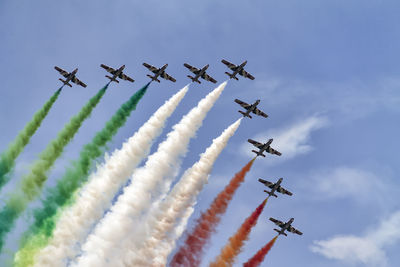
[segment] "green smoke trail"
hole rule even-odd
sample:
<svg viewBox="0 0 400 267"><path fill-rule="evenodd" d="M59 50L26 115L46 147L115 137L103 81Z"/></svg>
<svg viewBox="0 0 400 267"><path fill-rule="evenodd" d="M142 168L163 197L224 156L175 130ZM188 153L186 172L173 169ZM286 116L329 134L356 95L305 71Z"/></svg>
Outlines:
<svg viewBox="0 0 400 267"><path fill-rule="evenodd" d="M39 249L45 246L54 229L57 216L55 216L58 208L64 206L69 203L72 195L75 191L86 179L90 170L93 166L94 160L104 153L103 148L112 138L117 132L119 128L123 126L133 110L135 110L138 103L146 92L149 85L149 83L134 94L131 98L120 107L113 116L106 124L102 130L98 132L90 143L84 146L80 154L79 160L74 162L72 167L68 168L63 178L58 181L56 187L47 190L46 198L42 202L42 208L39 208L34 211L34 224L28 229L22 242L21 248L15 256L14 266L28 266L33 264L34 256Z"/></svg>
<svg viewBox="0 0 400 267"><path fill-rule="evenodd" d="M105 93L108 86L107 84L93 97L89 101L76 116L72 117L69 123L67 123L55 139L51 141L45 149L39 156L39 159L34 162L30 174L22 178L22 181L20 187L16 192L12 193L10 199L6 202L4 207L0 211L0 251L3 247L6 234L10 231L19 215L24 211L29 202L35 199L40 193L44 183L47 179L47 171L51 168L55 161L62 153L65 146L70 142L81 126L84 120L88 118Z"/></svg>
<svg viewBox="0 0 400 267"><path fill-rule="evenodd" d="M61 92L62 88L59 88L53 95L44 105L40 110L35 113L32 119L25 127L22 131L20 131L15 140L11 143L6 151L4 151L0 157L0 189L10 180L9 173L13 168L15 164L15 160L29 142L31 138L36 131L40 126L42 122L47 115L51 108Z"/></svg>

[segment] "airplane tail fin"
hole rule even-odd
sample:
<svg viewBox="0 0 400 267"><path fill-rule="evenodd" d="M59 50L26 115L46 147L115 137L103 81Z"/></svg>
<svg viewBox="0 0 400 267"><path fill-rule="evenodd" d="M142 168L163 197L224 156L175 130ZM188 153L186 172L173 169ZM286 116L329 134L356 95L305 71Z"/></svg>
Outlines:
<svg viewBox="0 0 400 267"><path fill-rule="evenodd" d="M250 115L246 115L246 113L242 111L239 110L238 112L240 113L245 117L249 117L251 120L252 116Z"/></svg>
<svg viewBox="0 0 400 267"><path fill-rule="evenodd" d="M234 76L230 73L229 72L225 72L225 74L227 74L232 80L232 78L236 80L240 80L235 76Z"/></svg>
<svg viewBox="0 0 400 267"><path fill-rule="evenodd" d="M109 80L110 78L111 83L113 80L114 82L119 83L119 82L117 79L113 79L113 78L107 75L104 76L107 77Z"/></svg>
<svg viewBox="0 0 400 267"><path fill-rule="evenodd" d="M70 83L66 82L67 81L60 78L58 79L62 82L63 82L64 85L69 85L67 86L72 87L72 86Z"/></svg>
<svg viewBox="0 0 400 267"><path fill-rule="evenodd" d="M273 196L277 198L278 196L274 193L275 194L270 194L272 193L266 190L263 191L267 193L271 196Z"/></svg>
<svg viewBox="0 0 400 267"><path fill-rule="evenodd" d="M152 81L158 81L156 82L160 83L160 80L156 78L154 77L156 76L152 76L148 74L147 75L148 77L152 79Z"/></svg>
<svg viewBox="0 0 400 267"><path fill-rule="evenodd" d="M287 236L287 234L283 232L281 232L281 231L277 229L272 229L277 232L279 233L277 234L281 234Z"/></svg>
<svg viewBox="0 0 400 267"><path fill-rule="evenodd" d="M258 157L260 155L264 157L266 156L262 153L259 153L259 151L253 150L251 151L257 154Z"/></svg>
<svg viewBox="0 0 400 267"><path fill-rule="evenodd" d="M192 82L196 82L200 84L202 83L197 79L197 80L194 79L196 78L189 75L186 76L192 80Z"/></svg>

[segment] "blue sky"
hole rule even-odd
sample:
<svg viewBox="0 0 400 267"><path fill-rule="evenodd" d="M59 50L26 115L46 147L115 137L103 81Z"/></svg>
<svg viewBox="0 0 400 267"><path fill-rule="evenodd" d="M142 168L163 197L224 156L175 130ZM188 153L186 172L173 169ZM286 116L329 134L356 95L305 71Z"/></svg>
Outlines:
<svg viewBox="0 0 400 267"><path fill-rule="evenodd" d="M183 163L182 170L190 167L216 136L239 117L238 107L232 100L238 98L248 102L261 99L260 107L271 117L245 120L216 163L208 184L200 196L194 218L205 209L234 173L249 160L247 138L274 139L275 147L283 152L282 158L257 159L245 183L238 191L212 242L204 261L204 266L217 255L228 238L265 196L257 178L273 180L284 176L284 185L295 194L291 197L283 196L269 201L258 223L237 262L239 266L274 236L273 225L266 219L272 216L284 220L295 217L294 226L305 232L303 236L280 237L262 266L399 266L400 258L397 252L400 247L400 224L398 147L400 104L399 54L400 32L398 12L400 8L398 1L354 1L350 0L324 1L235 1L104 1L25 1L0 1L0 75L2 82L0 89L0 151L4 150L35 112L60 85L54 64L70 71L79 67L78 77L89 86L65 88L46 119L18 160L14 179L2 192L10 191L47 143L96 91L106 83L105 72L98 66L102 63L115 67L126 63L126 73L136 80L134 84L125 83L113 84L90 118L84 124L51 173L48 185L53 185L69 161L76 158L82 146L87 143L127 98L148 81L146 69L141 64L145 61L154 65L169 64L168 72L178 80L175 84L165 81L151 86L124 128L120 130L109 147L109 151L120 147L121 143L135 132L166 99L189 82L184 62L200 67L210 63L209 73L221 83L228 77L223 74L227 69L219 62L223 58L238 63L248 59L247 70L257 78L253 81L242 79L229 82L222 96L209 114L197 136L190 144L190 150ZM169 122L166 131L215 86L205 83L192 85L188 94ZM17 237L26 228L27 212L9 238L9 251L15 250ZM4 254L0 259L5 262L10 255Z"/></svg>

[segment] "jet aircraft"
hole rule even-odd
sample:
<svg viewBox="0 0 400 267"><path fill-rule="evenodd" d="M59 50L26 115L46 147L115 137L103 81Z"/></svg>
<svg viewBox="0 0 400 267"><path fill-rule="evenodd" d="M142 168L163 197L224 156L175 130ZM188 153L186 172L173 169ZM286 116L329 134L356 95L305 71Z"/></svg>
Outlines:
<svg viewBox="0 0 400 267"><path fill-rule="evenodd" d="M53 67L63 76L67 79L64 80L60 78L58 79L64 83L62 84L72 87L72 85L68 82L72 81L74 83L83 87L86 87L87 85L75 77L78 70L78 68L69 73L66 71L62 69L57 66Z"/></svg>
<svg viewBox="0 0 400 267"><path fill-rule="evenodd" d="M252 104L251 105L238 99L233 100L240 105L245 109L246 109L246 112L240 111L241 110L237 111L243 115L243 117L249 117L251 120L252 116L251 117L250 113L253 113L259 116L261 116L267 118L268 116L267 114L257 108L257 107L260 102L260 100L257 100Z"/></svg>
<svg viewBox="0 0 400 267"><path fill-rule="evenodd" d="M209 66L208 64L203 67L204 68L199 69L190 65L186 63L184 63L184 66L190 70L191 72L195 74L195 78L189 75L186 76L192 80L192 82L196 82L200 84L199 78L203 78L205 80L209 81L213 83L216 83L217 81L206 73L206 69L207 70Z"/></svg>
<svg viewBox="0 0 400 267"><path fill-rule="evenodd" d="M258 142L251 139L248 139L248 142L252 144L259 149L259 151L253 150L251 151L257 154L257 156L261 156L265 157L265 154L263 154L264 151L269 152L267 153L274 154L279 156L283 155L280 152L270 147L270 146L273 141L273 139L269 139L267 143L263 144Z"/></svg>
<svg viewBox="0 0 400 267"><path fill-rule="evenodd" d="M278 235L282 235L280 234L287 236L287 235L285 232L286 230L290 232L296 234L300 235L304 234L290 225L294 222L294 218L291 218L288 222L284 223L284 222L278 220L271 217L271 218L268 219L273 222L281 228L280 230L276 229L273 230L278 232Z"/></svg>
<svg viewBox="0 0 400 267"><path fill-rule="evenodd" d="M99 65L106 70L108 72L113 75L112 77L107 75L104 76L110 79L110 83L114 81L114 82L118 83L120 82L116 79L118 78L132 82L134 82L134 80L128 76L123 73L123 71L125 67L125 65L122 65L120 68L116 69L110 67L103 64Z"/></svg>
<svg viewBox="0 0 400 267"><path fill-rule="evenodd" d="M224 59L220 61L233 71L233 73L225 72L230 78L230 79L234 78L232 79L240 80L235 76L238 74L246 78L253 80L255 79L253 76L244 70L244 67L247 63L247 61L245 61L239 65L236 65Z"/></svg>
<svg viewBox="0 0 400 267"><path fill-rule="evenodd" d="M263 183L263 184L271 189L271 191L264 190L264 192L265 192L270 196L279 197L274 193L277 192L278 192L282 194L286 194L290 196L292 196L292 193L280 186L283 180L283 178L279 178L279 180L275 183L270 182L262 179L258 179L259 182Z"/></svg>
<svg viewBox="0 0 400 267"><path fill-rule="evenodd" d="M176 79L172 77L165 72L166 67L167 69L168 64L163 65L161 68L157 68L149 64L145 63L143 63L144 66L154 73L154 76L152 76L148 74L147 75L152 81L156 81L160 83L160 80L156 78L160 77L159 76L163 78L164 79L169 80L173 82L176 82Z"/></svg>

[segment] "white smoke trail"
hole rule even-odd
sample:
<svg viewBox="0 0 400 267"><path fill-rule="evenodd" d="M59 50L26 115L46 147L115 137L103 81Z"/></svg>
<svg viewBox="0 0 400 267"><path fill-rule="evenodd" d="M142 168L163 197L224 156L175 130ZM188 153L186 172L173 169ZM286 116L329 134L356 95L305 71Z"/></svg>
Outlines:
<svg viewBox="0 0 400 267"><path fill-rule="evenodd" d="M184 116L180 122L174 126L172 131L168 134L167 139L160 144L157 151L149 157L144 167L136 169L132 177L132 183L128 186L124 188L124 193L120 195L117 201L106 216L99 222L94 231L88 238L86 242L82 247L84 254L78 259L77 264L80 266L123 266L122 259L128 249L124 245L126 239L134 238L131 233L141 222L140 217L150 206L154 198L162 195L164 190L169 186L180 165L181 157L186 153L188 144L191 138L194 137L202 122L207 114L221 94L227 83L224 82L199 102L197 106Z"/></svg>
<svg viewBox="0 0 400 267"><path fill-rule="evenodd" d="M144 222L140 225L138 225L139 229L146 232L146 239L135 238L130 240L130 244L124 244L130 250L124 263L130 266L165 266L167 261L167 257L174 247L176 241L180 236L186 226L187 221L193 212L197 197L207 182L214 163L237 129L240 126L241 118L227 128L223 132L218 138L214 139L212 143L201 156L198 162L185 172L179 182L173 188L163 202L158 205L153 205Z"/></svg>
<svg viewBox="0 0 400 267"><path fill-rule="evenodd" d="M186 86L165 102L139 130L130 138L125 142L120 150L116 150L95 173L90 176L88 181L77 196L75 203L71 206L66 208L61 214L49 244L39 252L35 259L35 266L65 266L68 260L74 259L79 252L79 244L83 242L89 233L94 224L101 218L106 210L110 208L112 199L118 191L127 181L139 163L149 154L150 148L153 142L161 133L165 125L166 121L172 114L187 92L189 87Z"/></svg>

